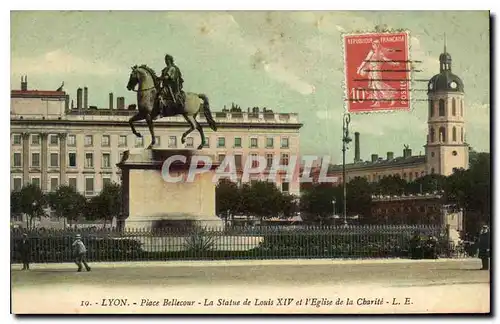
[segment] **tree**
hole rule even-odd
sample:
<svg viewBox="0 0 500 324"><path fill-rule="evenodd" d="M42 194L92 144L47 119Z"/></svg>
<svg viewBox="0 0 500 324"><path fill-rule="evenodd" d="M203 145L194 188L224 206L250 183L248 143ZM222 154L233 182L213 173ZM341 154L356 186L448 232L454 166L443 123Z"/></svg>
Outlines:
<svg viewBox="0 0 500 324"><path fill-rule="evenodd" d="M11 191L10 202L10 206L11 218L15 218L13 217L16 216L22 213L21 211L20 204L20 191Z"/></svg>
<svg viewBox="0 0 500 324"><path fill-rule="evenodd" d="M282 199L282 192L276 187L275 183L264 181L256 181L250 185L248 189L245 193L246 195L244 201L248 206L248 211L252 214L259 217L261 221L265 218L276 217L282 211L280 210Z"/></svg>
<svg viewBox="0 0 500 324"><path fill-rule="evenodd" d="M482 223L489 223L491 211L491 179L490 181L491 158L489 153L476 153L470 161L470 166L468 170L459 169L454 171L454 173L447 178L447 202L456 204L465 210L465 226L468 233L476 233Z"/></svg>
<svg viewBox="0 0 500 324"><path fill-rule="evenodd" d="M280 216L287 218L292 217L297 213L298 209L297 200L295 196L287 193L283 193L281 196L281 200L279 204L279 208L281 211Z"/></svg>
<svg viewBox="0 0 500 324"><path fill-rule="evenodd" d="M226 215L229 210L233 213L237 212L240 204L240 191L236 183L232 182L228 180L221 180L218 184L216 188L216 213L219 215Z"/></svg>
<svg viewBox="0 0 500 324"><path fill-rule="evenodd" d="M405 189L407 185L406 181L398 176L391 175L384 177L377 182L374 189L374 193L385 195L401 195L405 193Z"/></svg>
<svg viewBox="0 0 500 324"><path fill-rule="evenodd" d="M446 190L447 177L442 175L434 174L431 174L418 178L413 182L408 183L406 187L406 192L414 194L425 193L430 193L441 190Z"/></svg>
<svg viewBox="0 0 500 324"><path fill-rule="evenodd" d="M300 208L304 216L303 219L310 222L326 222L333 214L334 210L333 200L335 200L335 210L342 210L342 186L335 187L325 183L320 183L314 185L310 188L302 193L300 201Z"/></svg>
<svg viewBox="0 0 500 324"><path fill-rule="evenodd" d="M111 221L114 217L119 218L121 215L122 206L122 202L121 185L114 183L107 183L104 187L100 194L91 198L88 202L87 211L85 217L89 220L104 220L104 226L106 226L107 221Z"/></svg>
<svg viewBox="0 0 500 324"><path fill-rule="evenodd" d="M30 183L26 185L17 193L11 193L11 203L14 202L14 207L11 206L11 210L13 210L18 213L22 213L27 215L27 228L30 229L33 227L33 220L40 217L45 215L45 211L44 209L47 205L46 197L41 190L39 186Z"/></svg>
<svg viewBox="0 0 500 324"><path fill-rule="evenodd" d="M350 215L360 215L364 221L368 221L371 216L372 189L370 183L363 177L356 177L347 184L347 210Z"/></svg>
<svg viewBox="0 0 500 324"><path fill-rule="evenodd" d="M83 213L86 208L86 198L75 190L72 186L60 186L56 191L48 194L48 201L49 205L57 214L61 218L65 216L71 226L72 222L83 216Z"/></svg>

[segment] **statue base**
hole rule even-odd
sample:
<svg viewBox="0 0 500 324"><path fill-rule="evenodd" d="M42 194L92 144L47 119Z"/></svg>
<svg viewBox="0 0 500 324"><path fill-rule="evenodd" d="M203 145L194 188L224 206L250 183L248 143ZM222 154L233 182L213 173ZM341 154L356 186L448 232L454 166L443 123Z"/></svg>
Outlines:
<svg viewBox="0 0 500 324"><path fill-rule="evenodd" d="M202 227L223 228L223 221L216 215L215 206L215 191L216 185L213 181L217 165L212 165L211 170L195 175L194 180L190 182L186 180L191 160L199 151L192 150L158 149L147 150L141 149L125 151L123 157L117 165L122 170L122 193L123 215L125 220L124 229L130 229L159 230L174 227L178 228L190 226L194 223ZM176 155L179 155L186 158L186 162L178 161L172 164L169 170L163 167L163 172L169 171L170 177L184 177L180 182L167 182L162 174L162 168L165 160Z"/></svg>

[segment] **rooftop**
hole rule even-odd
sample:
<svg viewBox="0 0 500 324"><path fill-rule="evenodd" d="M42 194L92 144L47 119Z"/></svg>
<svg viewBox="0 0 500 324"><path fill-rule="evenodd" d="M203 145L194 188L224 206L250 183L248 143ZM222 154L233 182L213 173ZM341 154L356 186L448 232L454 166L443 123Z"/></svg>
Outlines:
<svg viewBox="0 0 500 324"><path fill-rule="evenodd" d="M364 161L353 163L346 164L346 170L358 170L374 168L379 168L400 166L422 164L420 163L425 163L425 156L421 155L416 156L402 157L397 157L389 160L385 159L379 159L373 162L371 161ZM342 165L332 165L328 168L330 172L342 171Z"/></svg>
<svg viewBox="0 0 500 324"><path fill-rule="evenodd" d="M31 98L44 98L51 97L64 98L66 94L64 91L60 91L40 90L11 90L11 98L24 98L22 97Z"/></svg>

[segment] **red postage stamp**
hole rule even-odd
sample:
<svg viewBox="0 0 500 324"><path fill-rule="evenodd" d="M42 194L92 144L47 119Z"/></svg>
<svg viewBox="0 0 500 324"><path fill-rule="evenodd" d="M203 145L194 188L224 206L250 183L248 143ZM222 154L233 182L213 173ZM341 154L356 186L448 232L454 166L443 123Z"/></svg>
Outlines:
<svg viewBox="0 0 500 324"><path fill-rule="evenodd" d="M383 33L369 33L349 34L343 35L344 48L345 98L348 113L362 113L382 111L410 111L410 79L409 36L408 32L385 32Z"/></svg>

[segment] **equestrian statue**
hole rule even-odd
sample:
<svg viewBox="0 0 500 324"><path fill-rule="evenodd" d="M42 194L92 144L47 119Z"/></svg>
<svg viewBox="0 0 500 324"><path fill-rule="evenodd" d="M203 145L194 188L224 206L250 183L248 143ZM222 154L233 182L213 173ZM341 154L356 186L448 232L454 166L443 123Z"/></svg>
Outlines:
<svg viewBox="0 0 500 324"><path fill-rule="evenodd" d="M155 139L153 121L159 118L182 115L188 123L190 127L181 137L181 143L185 144L185 139L195 128L200 133L201 139L201 143L197 148L198 150L202 149L206 142L203 130L201 126L196 119L198 114L202 111L210 127L213 131L217 131L217 126L211 114L208 97L204 94L189 92L185 93L183 90L183 79L179 68L174 63L173 56L166 54L165 59L166 66L163 70L159 78L152 69L145 65L137 66L133 66L127 86L128 91L137 91L137 104L138 112L128 120L132 131L138 138L143 136L135 130L134 121L146 120L152 139L149 149L156 143ZM134 90L137 84L138 86L137 90Z"/></svg>

